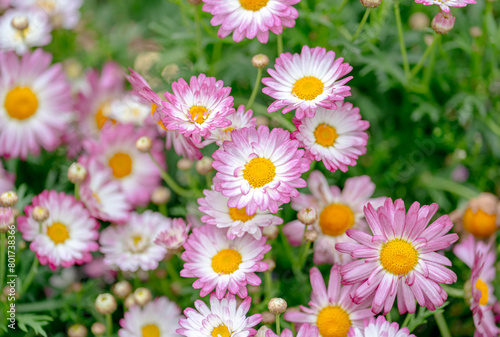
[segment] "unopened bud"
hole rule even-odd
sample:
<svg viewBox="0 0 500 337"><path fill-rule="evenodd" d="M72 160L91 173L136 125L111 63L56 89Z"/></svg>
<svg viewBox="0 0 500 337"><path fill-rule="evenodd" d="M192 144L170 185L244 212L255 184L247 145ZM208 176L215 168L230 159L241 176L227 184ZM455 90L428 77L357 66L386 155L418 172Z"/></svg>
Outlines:
<svg viewBox="0 0 500 337"><path fill-rule="evenodd" d="M181 283L179 282L172 282L170 289L171 289L173 294L177 296L182 292L183 287Z"/></svg>
<svg viewBox="0 0 500 337"><path fill-rule="evenodd" d="M360 1L364 7L370 8L374 8L378 7L381 3L381 0L360 0Z"/></svg>
<svg viewBox="0 0 500 337"><path fill-rule="evenodd" d="M256 337L266 337L266 333L269 329L270 330L267 326L261 326L257 332L255 336Z"/></svg>
<svg viewBox="0 0 500 337"><path fill-rule="evenodd" d="M447 12L441 11L433 18L431 25L434 31L439 34L446 34L453 29L455 20L455 17L452 16L451 12L445 13Z"/></svg>
<svg viewBox="0 0 500 337"><path fill-rule="evenodd" d="M35 206L33 210L31 215L34 220L38 222L42 222L48 219L49 215L49 213L48 209L45 208L40 206Z"/></svg>
<svg viewBox="0 0 500 337"><path fill-rule="evenodd" d="M125 280L123 280L118 282L113 286L112 290L113 292L118 298L123 299L127 297L132 291L132 287L130 283Z"/></svg>
<svg viewBox="0 0 500 337"><path fill-rule="evenodd" d="M276 318L276 316L272 313L268 311L261 312L262 318L261 322L264 324L271 324L275 322Z"/></svg>
<svg viewBox="0 0 500 337"><path fill-rule="evenodd" d="M91 327L91 331L95 336L99 337L105 334L106 330L106 326L102 323L98 322L95 322Z"/></svg>
<svg viewBox="0 0 500 337"><path fill-rule="evenodd" d="M86 337L88 333L88 331L86 327L80 324L75 324L71 326L70 326L67 332L68 336L69 337Z"/></svg>
<svg viewBox="0 0 500 337"><path fill-rule="evenodd" d="M177 167L178 169L183 171L187 171L191 169L193 165L193 163L191 160L184 158L180 158L177 163Z"/></svg>
<svg viewBox="0 0 500 337"><path fill-rule="evenodd" d="M287 308L287 303L284 299L280 298L273 298L269 301L268 306L268 308L270 312L276 315L277 315L281 314L285 312Z"/></svg>
<svg viewBox="0 0 500 337"><path fill-rule="evenodd" d="M268 265L268 267L267 271L271 272L272 271L276 268L276 263L273 259L267 258L262 261Z"/></svg>
<svg viewBox="0 0 500 337"><path fill-rule="evenodd" d="M300 210L297 215L298 220L302 223L306 225L311 225L315 223L318 217L315 209L310 207L307 207Z"/></svg>
<svg viewBox="0 0 500 337"><path fill-rule="evenodd" d="M116 309L117 308L117 304L115 299L111 294L107 293L103 293L98 296L95 302L95 306L97 311L102 314L105 315L113 313Z"/></svg>
<svg viewBox="0 0 500 337"><path fill-rule="evenodd" d="M251 294L255 294L260 291L261 287L259 286L248 285L248 292ZM253 300L257 298L255 298L251 300L253 301L251 302L255 302Z"/></svg>
<svg viewBox="0 0 500 337"><path fill-rule="evenodd" d="M430 21L429 17L425 13L421 12L415 12L410 16L409 21L409 26L414 30L418 31L422 31L429 27Z"/></svg>
<svg viewBox="0 0 500 337"><path fill-rule="evenodd" d="M318 232L316 230L312 229L310 230L306 230L304 235L304 239L309 242L314 242L318 237Z"/></svg>
<svg viewBox="0 0 500 337"><path fill-rule="evenodd" d="M20 31L22 31L28 28L29 24L27 17L23 16L15 16L11 21L11 26L16 29Z"/></svg>
<svg viewBox="0 0 500 337"><path fill-rule="evenodd" d="M203 158L197 161L196 164L196 170L199 174L204 175L206 175L210 173L213 169L212 165L213 161L213 159L209 157L203 157Z"/></svg>
<svg viewBox="0 0 500 337"><path fill-rule="evenodd" d="M471 26L469 30L470 35L475 38L480 37L482 35L482 31L480 27L476 26Z"/></svg>
<svg viewBox="0 0 500 337"><path fill-rule="evenodd" d="M129 309L130 308L138 304L136 303L135 298L133 293L132 293L125 298L124 302L124 306Z"/></svg>
<svg viewBox="0 0 500 337"><path fill-rule="evenodd" d="M134 292L134 299L137 304L141 306L143 306L148 303L152 299L152 295L150 290L146 288L140 287L142 288L137 288Z"/></svg>
<svg viewBox="0 0 500 337"><path fill-rule="evenodd" d="M15 218L13 212L11 208L4 208L0 207L0 233L6 233L9 229L14 223L15 222Z"/></svg>
<svg viewBox="0 0 500 337"><path fill-rule="evenodd" d="M171 193L170 189L166 188L167 187L160 186L153 191L151 198L151 200L154 204L159 205L165 204L169 201L171 197Z"/></svg>
<svg viewBox="0 0 500 337"><path fill-rule="evenodd" d="M263 235L267 237L269 240L276 239L279 233L279 229L278 226L274 225L270 225L268 226L263 228L262 231Z"/></svg>
<svg viewBox="0 0 500 337"><path fill-rule="evenodd" d="M203 1L203 0L187 0L187 2L193 5L199 5L204 2Z"/></svg>
<svg viewBox="0 0 500 337"><path fill-rule="evenodd" d="M68 180L74 184L78 184L78 185L83 183L87 177L87 172L86 168L82 165L78 163L74 162L76 163L72 163L68 170L67 177L68 175Z"/></svg>
<svg viewBox="0 0 500 337"><path fill-rule="evenodd" d="M136 143L136 147L140 152L145 153L149 152L151 149L153 145L151 138L147 137L148 136L143 136L138 139Z"/></svg>
<svg viewBox="0 0 500 337"><path fill-rule="evenodd" d="M251 60L251 62L254 67L259 68L261 69L265 67L269 64L269 57L263 54L258 54L254 56L253 56Z"/></svg>
<svg viewBox="0 0 500 337"><path fill-rule="evenodd" d="M256 116L256 126L259 127L261 125L269 126L270 121L268 117L264 116Z"/></svg>
<svg viewBox="0 0 500 337"><path fill-rule="evenodd" d="M18 197L16 193L13 191L9 191L2 193L0 196L0 205L4 207L11 207L15 206L18 201Z"/></svg>

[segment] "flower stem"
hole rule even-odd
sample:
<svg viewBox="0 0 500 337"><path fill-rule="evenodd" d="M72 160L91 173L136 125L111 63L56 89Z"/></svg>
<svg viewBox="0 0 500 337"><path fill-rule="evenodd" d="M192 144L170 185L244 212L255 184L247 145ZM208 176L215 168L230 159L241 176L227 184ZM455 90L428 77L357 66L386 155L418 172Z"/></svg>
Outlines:
<svg viewBox="0 0 500 337"><path fill-rule="evenodd" d="M435 319L439 329L442 337L451 337L451 333L450 332L448 326L444 317L441 311L436 311L434 314Z"/></svg>
<svg viewBox="0 0 500 337"><path fill-rule="evenodd" d="M162 178L171 189L177 194L181 196L188 197L195 197L195 195L190 191L183 188L175 182L175 181L160 165L152 155L149 151L148 154L149 156L153 162L157 167L161 174Z"/></svg>
<svg viewBox="0 0 500 337"><path fill-rule="evenodd" d="M444 284L441 284L441 286L448 294L448 295L452 297L463 298L465 297L465 291L462 289L457 289Z"/></svg>
<svg viewBox="0 0 500 337"><path fill-rule="evenodd" d="M113 326L112 316L111 314L107 314L106 317L106 326L107 336L110 337L112 336Z"/></svg>
<svg viewBox="0 0 500 337"><path fill-rule="evenodd" d="M281 314L277 314L276 317L276 332L279 336L281 333L280 322L280 318Z"/></svg>
<svg viewBox="0 0 500 337"><path fill-rule="evenodd" d="M5 271L6 263L6 249L5 245L6 233L1 232L0 236L1 234L0 247L0 260L1 258L0 265L0 284L4 284Z"/></svg>
<svg viewBox="0 0 500 337"><path fill-rule="evenodd" d="M310 241L307 241L303 247L303 249L300 256L298 265L300 269L301 270L302 270L306 261L310 251L311 243Z"/></svg>
<svg viewBox="0 0 500 337"><path fill-rule="evenodd" d="M422 176L422 180L426 186L436 189L439 189L450 192L463 197L467 199L471 199L477 197L480 193L466 186L447 179L440 177L429 175Z"/></svg>
<svg viewBox="0 0 500 337"><path fill-rule="evenodd" d="M158 209L160 213L167 217L168 217L168 212L167 207L165 203L158 205Z"/></svg>
<svg viewBox="0 0 500 337"><path fill-rule="evenodd" d="M201 18L200 14L201 6L193 6L194 8L195 27L196 41L196 46L198 61L202 60L204 57L202 45L202 39L201 22Z"/></svg>
<svg viewBox="0 0 500 337"><path fill-rule="evenodd" d="M277 35L277 46L278 58L283 52L283 41L282 34L278 34L280 35Z"/></svg>
<svg viewBox="0 0 500 337"><path fill-rule="evenodd" d="M422 68L424 63L429 55L433 49L435 45L435 44L440 37L440 36L441 35L435 34L431 44L427 46L427 48L418 63L414 66L412 70L411 69L410 79L416 75Z"/></svg>
<svg viewBox="0 0 500 337"><path fill-rule="evenodd" d="M337 12L340 13L345 7L349 1L350 0L343 0L340 6L338 7Z"/></svg>
<svg viewBox="0 0 500 337"><path fill-rule="evenodd" d="M34 258L32 265L23 285L23 287L19 295L20 296L26 292L30 286L33 280L38 268L39 262L37 257L35 255Z"/></svg>
<svg viewBox="0 0 500 337"><path fill-rule="evenodd" d="M351 42L354 42L361 32L368 18L371 11L371 8L366 8L366 10L358 27L355 33L352 38Z"/></svg>
<svg viewBox="0 0 500 337"><path fill-rule="evenodd" d="M249 109L250 109L254 102L257 95L258 91L260 87L260 83L262 76L263 69L262 68L258 68L257 76L256 79L252 93L246 106L247 111Z"/></svg>
<svg viewBox="0 0 500 337"><path fill-rule="evenodd" d="M397 27L398 31L399 41L403 63L404 70L405 76L407 80L408 81L410 77L410 70L408 61L406 48L403 33L403 29L400 12L399 1L400 0L394 0L394 11L396 19Z"/></svg>
<svg viewBox="0 0 500 337"><path fill-rule="evenodd" d="M414 316L414 314L412 314L408 313L406 316L404 321L401 327L408 327L408 325L411 320Z"/></svg>
<svg viewBox="0 0 500 337"><path fill-rule="evenodd" d="M74 184L74 196L77 201L80 200L79 189L80 185L78 184Z"/></svg>

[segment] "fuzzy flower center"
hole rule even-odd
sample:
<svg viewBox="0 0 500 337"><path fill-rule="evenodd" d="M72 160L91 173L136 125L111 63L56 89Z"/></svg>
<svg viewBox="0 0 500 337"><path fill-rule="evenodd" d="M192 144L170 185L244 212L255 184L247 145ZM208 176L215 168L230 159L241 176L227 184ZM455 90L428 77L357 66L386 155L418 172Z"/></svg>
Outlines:
<svg viewBox="0 0 500 337"><path fill-rule="evenodd" d="M106 117L105 113L103 112L110 108L109 107L109 103L107 102L101 105L96 113L95 118L96 126L100 131L104 125L107 121L111 121L113 124L117 122L112 119L107 117Z"/></svg>
<svg viewBox="0 0 500 337"><path fill-rule="evenodd" d="M248 162L245 166L243 172L243 176L253 188L259 188L273 181L273 180L276 175L276 168L270 160L266 158L255 158Z"/></svg>
<svg viewBox="0 0 500 337"><path fill-rule="evenodd" d="M242 261L241 254L237 251L233 249L223 249L216 254L212 259L212 267L214 271L219 274L230 274L238 270L239 266Z"/></svg>
<svg viewBox="0 0 500 337"><path fill-rule="evenodd" d="M316 324L317 324L321 337L345 337L347 334L352 324L349 316L347 312L338 306L328 306L321 310L318 315Z"/></svg>
<svg viewBox="0 0 500 337"><path fill-rule="evenodd" d="M208 112L205 117L205 113L208 111L205 107L197 106L193 106L189 111L189 113L191 116L194 122L201 124L208 118Z"/></svg>
<svg viewBox="0 0 500 337"><path fill-rule="evenodd" d="M158 107L156 104L152 103L151 116L155 116L154 115L155 112ZM155 122L163 129L166 130L168 130L162 122L163 121L159 120Z"/></svg>
<svg viewBox="0 0 500 337"><path fill-rule="evenodd" d="M395 275L407 275L417 265L419 258L418 251L408 242L402 239L397 238L386 242L382 247L380 254L380 260L384 269Z"/></svg>
<svg viewBox="0 0 500 337"><path fill-rule="evenodd" d="M257 11L266 6L269 0L239 0L242 7L247 10L253 11Z"/></svg>
<svg viewBox="0 0 500 337"><path fill-rule="evenodd" d="M223 324L215 328L214 329L212 332L212 337L230 337L231 335L231 334L227 326Z"/></svg>
<svg viewBox="0 0 500 337"><path fill-rule="evenodd" d="M300 99L305 100L313 100L318 96L323 93L324 85L322 81L317 78L313 76L308 76L300 79L296 81L292 89L293 94Z"/></svg>
<svg viewBox="0 0 500 337"><path fill-rule="evenodd" d="M54 222L51 226L47 227L47 234L52 241L56 244L64 243L69 237L69 234L66 226L63 224L59 222Z"/></svg>
<svg viewBox="0 0 500 337"><path fill-rule="evenodd" d="M464 227L469 233L473 234L476 238L483 239L487 238L493 235L496 231L496 214L489 214L485 212L480 209L475 213L469 208L465 212L463 221Z"/></svg>
<svg viewBox="0 0 500 337"><path fill-rule="evenodd" d="M118 152L112 156L108 163L112 171L113 176L118 179L123 178L129 175L132 171L132 160L130 156L126 153Z"/></svg>
<svg viewBox="0 0 500 337"><path fill-rule="evenodd" d="M5 108L9 116L15 119L22 120L27 119L36 113L38 106L38 100L36 96L31 89L24 87L16 87L7 93L5 100Z"/></svg>
<svg viewBox="0 0 500 337"><path fill-rule="evenodd" d="M332 236L336 236L344 234L346 230L352 227L354 223L354 214L350 208L346 205L333 203L326 207L321 213L319 219L319 224L321 228L323 234Z"/></svg>
<svg viewBox="0 0 500 337"><path fill-rule="evenodd" d="M315 140L316 138L316 143L322 146L327 147L333 146L335 142L338 137L338 134L335 128L329 125L325 124L321 124L316 127L316 128L314 132Z"/></svg>
<svg viewBox="0 0 500 337"><path fill-rule="evenodd" d="M487 305L489 297L488 292L488 286L485 282L480 279L478 279L475 285L476 288L480 291L481 291L481 299L480 297L479 304L482 305Z"/></svg>
<svg viewBox="0 0 500 337"><path fill-rule="evenodd" d="M248 215L246 212L246 207L239 209L235 207L231 207L230 209L229 207L229 214L232 220L235 221L240 221L245 222L254 218L255 214L251 215Z"/></svg>
<svg viewBox="0 0 500 337"><path fill-rule="evenodd" d="M154 324L150 324L148 325L144 325L146 326L142 327L142 337L160 337L160 332L159 328L155 325Z"/></svg>

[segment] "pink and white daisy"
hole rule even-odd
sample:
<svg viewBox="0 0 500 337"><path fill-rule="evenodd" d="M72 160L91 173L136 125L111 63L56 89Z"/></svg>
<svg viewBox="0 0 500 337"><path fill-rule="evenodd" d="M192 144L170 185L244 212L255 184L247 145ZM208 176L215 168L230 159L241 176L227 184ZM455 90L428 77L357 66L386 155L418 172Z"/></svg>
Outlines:
<svg viewBox="0 0 500 337"><path fill-rule="evenodd" d="M218 179L214 189L221 192L224 196L229 197L228 207L235 207L241 209L245 207L248 215L253 215L259 209L263 211L268 210L272 213L277 213L279 205L289 202L291 197L296 197L299 193L296 188L306 187L306 182L301 178L301 174L309 170L310 160L303 157L305 151L298 149L299 143L295 140L291 140L289 131L277 128L270 131L268 127L261 125L258 129L248 128L237 130L232 133L232 142L224 142L224 148L216 151L213 155L214 160L213 167L218 171L216 175Z"/></svg>
<svg viewBox="0 0 500 337"><path fill-rule="evenodd" d="M0 194L9 191L13 189L15 180L15 174L11 173L4 169L2 164L0 161Z"/></svg>
<svg viewBox="0 0 500 337"><path fill-rule="evenodd" d="M320 47L312 48L303 45L301 54L282 53L276 60L275 69L267 69L270 76L261 80L266 86L262 91L276 100L268 108L268 112L273 112L283 108L282 113L286 113L296 109L296 117L301 119L305 116L313 117L317 108L334 109L336 101L343 101L346 96L351 96L350 87L345 85L353 77L351 76L341 79L353 69L348 63L343 63L343 58L335 59L335 53Z"/></svg>
<svg viewBox="0 0 500 337"><path fill-rule="evenodd" d="M207 337L220 336L245 337L252 336L257 332L254 328L261 320L261 314L256 314L246 318L246 315L250 309L251 299L249 296L238 306L237 301L233 295L229 294L220 300L213 293L210 298L210 308L201 300L195 300L195 309L189 308L184 310L185 319L179 319L179 325L182 327L176 331L181 335L189 337Z"/></svg>
<svg viewBox="0 0 500 337"><path fill-rule="evenodd" d="M227 238L225 230L207 225L200 228L195 228L184 245L185 250L181 257L185 261L184 268L179 274L183 277L194 277L198 278L193 284L193 288L201 290L199 295L203 297L215 290L217 298L222 299L228 290L230 294L236 294L243 299L248 296L246 285L260 285L262 280L254 273L267 271L268 265L262 261L265 255L272 247L266 243L266 237L256 240L249 234L231 240Z"/></svg>
<svg viewBox="0 0 500 337"><path fill-rule="evenodd" d="M315 326L311 326L307 323L302 325L301 326L296 336L297 337L319 337L319 332L317 327ZM293 334L291 330L287 329L286 329L281 333L280 337L293 337ZM273 331L269 329L266 333L265 337L279 337Z"/></svg>
<svg viewBox="0 0 500 337"><path fill-rule="evenodd" d="M450 7L464 7L468 4L474 4L477 2L474 0L414 0L418 3L421 3L428 6L429 5L437 5L441 8L440 9L446 12L450 12Z"/></svg>
<svg viewBox="0 0 500 337"><path fill-rule="evenodd" d="M235 207L228 207L228 197L224 197L221 193L213 190L203 190L205 198L199 198L198 201L200 211L206 214L201 219L204 223L226 229L227 227L227 235L228 239L233 239L237 237L241 237L247 233L253 236L256 240L260 240L262 236L262 228L272 225L279 225L283 223L283 219L270 213L271 212L257 210L254 214L250 215L247 214L246 208L239 209Z"/></svg>
<svg viewBox="0 0 500 337"><path fill-rule="evenodd" d="M29 154L38 155L42 148L48 151L53 151L61 144L61 137L72 114L72 101L70 88L60 64L51 65L52 55L39 49L31 53L26 53L20 59L13 52L7 53L0 52L0 156L25 159Z"/></svg>
<svg viewBox="0 0 500 337"><path fill-rule="evenodd" d="M153 146L150 152L159 164L164 166L164 157L160 140L155 139L155 134L150 129L146 128L135 129L133 125L116 124L118 125L109 125L103 128L99 140L89 140L84 145L89 157L105 167L111 168L113 179L119 182L128 202L135 206L144 206L150 201L151 195L155 188L159 186L161 182L161 174L158 168L151 159L149 154L141 152L136 148L136 141L143 136L147 136L153 139Z"/></svg>
<svg viewBox="0 0 500 337"><path fill-rule="evenodd" d="M83 3L83 0L11 0L11 2L14 7L26 9L26 8L33 7L44 11L49 17L51 22L54 27L61 27L67 29L71 29L75 27L79 21L81 16L79 10Z"/></svg>
<svg viewBox="0 0 500 337"><path fill-rule="evenodd" d="M363 303L357 304L352 301L350 295L354 288L353 286L341 286L340 265L335 265L331 268L328 289L321 273L316 267L311 268L310 273L311 287L312 285L311 300L309 303L310 308L300 306L301 312L288 312L284 314L284 319L291 322L300 323L308 323L318 327L320 337L346 336L351 327L363 327L363 320L374 316L369 307L369 300Z"/></svg>
<svg viewBox="0 0 500 337"><path fill-rule="evenodd" d="M91 217L88 211L84 208L83 204L77 201L73 196L60 192L46 190L33 198L32 204L25 207L25 216L19 216L18 221L18 228L22 235L24 240L31 241L30 248L36 255L42 265L48 264L51 269L55 270L58 266L69 267L75 264L83 264L92 261L91 252L98 250L99 246L97 242L99 223ZM46 208L50 216L44 221L40 223L34 220L31 215L35 206Z"/></svg>
<svg viewBox="0 0 500 337"><path fill-rule="evenodd" d="M161 229L155 240L156 244L164 246L166 249L174 251L182 247L186 241L188 237L188 233L191 227L191 224L186 225L185 219L179 218L175 218L173 219L167 218L163 224Z"/></svg>
<svg viewBox="0 0 500 337"><path fill-rule="evenodd" d="M120 321L121 328L118 332L119 337L176 337L181 336L175 332L179 327L178 321L182 317L180 308L166 297L158 297L141 308L140 306L132 306L128 311L124 313L124 317Z"/></svg>
<svg viewBox="0 0 500 337"><path fill-rule="evenodd" d="M134 93L128 93L110 102L107 108L105 117L120 123L126 124L130 123L139 126L143 126L149 120L153 122L151 115L152 109L151 104L145 101Z"/></svg>
<svg viewBox="0 0 500 337"><path fill-rule="evenodd" d="M326 168L333 172L339 169L343 172L347 171L349 166L355 166L359 156L365 154L368 135L365 131L369 128L369 122L362 120L358 108L354 108L351 103L343 102L337 104L336 108L332 110L325 109L321 107L317 108L315 117L299 119L295 118L293 120L297 130L292 133L292 138L299 140L306 151L306 156L312 160L322 161Z"/></svg>
<svg viewBox="0 0 500 337"><path fill-rule="evenodd" d="M233 97L229 96L231 89L230 87L223 87L223 81L218 81L213 77L208 77L204 74L200 74L197 78L196 76L191 77L189 85L184 79L180 79L172 84L173 95L168 92L163 93L168 101L162 101L163 109L157 109L157 113L160 113L163 123L168 130L179 130L179 132L187 137L191 137L195 143L201 143L201 137L208 137L212 129L228 127L231 123L226 117L234 112L233 103Z"/></svg>
<svg viewBox="0 0 500 337"><path fill-rule="evenodd" d="M342 253L350 254L356 260L342 267L343 284L348 285L362 283L351 296L357 304L374 295L372 309L375 314L383 311L385 315L392 309L396 295L399 313L414 313L416 309L415 299L420 306L424 306L431 310L443 305L448 295L438 283L451 284L457 281L457 275L444 266L451 266L451 261L436 251L445 249L458 240L458 234L447 234L453 225L448 216L444 215L428 225L438 208L437 204L421 207L418 202L413 203L406 214L404 203L400 198L394 202L388 197L383 206L376 210L370 203L365 207L364 214L373 235L354 229L348 229L345 234L358 243L338 243L335 248Z"/></svg>
<svg viewBox="0 0 500 337"><path fill-rule="evenodd" d="M262 43L267 43L269 36L269 30L276 34L281 34L284 26L290 28L295 26L295 21L298 17L298 11L292 6L300 2L300 0L204 0L203 11L210 13L214 16L211 21L212 26L220 26L218 33L218 38L224 38L233 32L233 41L240 42L245 38L252 39L256 37Z"/></svg>
<svg viewBox="0 0 500 337"><path fill-rule="evenodd" d="M167 251L164 247L155 243L155 239L161 230L167 219L161 214L147 210L143 214L131 213L129 219L125 224L119 225L112 225L108 227L101 232L100 242L101 246L100 250L105 256L104 261L107 265L114 266L123 271L154 270L158 267L159 262L163 259Z"/></svg>
<svg viewBox="0 0 500 337"><path fill-rule="evenodd" d="M356 328L351 329L347 335L349 337L377 337L381 336L390 337L415 337L415 335L409 333L409 329L406 327L400 329L398 323L395 322L391 323L386 320L384 316L381 315L376 318L372 317L364 322L364 329Z"/></svg>
<svg viewBox="0 0 500 337"><path fill-rule="evenodd" d="M376 209L383 204L385 197L375 198L370 198L375 190L375 185L367 175L363 176L347 178L342 192L338 186L329 186L325 176L319 171L312 171L308 179L308 185L311 195L302 193L297 197L292 198L291 206L294 210L299 211L304 208L315 208L319 218L313 226L319 236L314 243L314 264L332 264L337 263L344 264L352 260L349 255L340 253L335 249L335 244L343 242L355 242L345 234L347 229L354 228L366 231L367 227L362 209L370 202ZM292 245L297 246L302 244L305 228L304 224L297 220L284 225L283 231Z"/></svg>

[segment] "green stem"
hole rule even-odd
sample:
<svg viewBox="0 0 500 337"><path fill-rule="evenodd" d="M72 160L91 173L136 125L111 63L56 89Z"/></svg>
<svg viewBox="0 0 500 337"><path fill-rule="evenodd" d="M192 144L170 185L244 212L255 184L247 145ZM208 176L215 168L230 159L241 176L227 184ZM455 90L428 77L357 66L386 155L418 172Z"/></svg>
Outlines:
<svg viewBox="0 0 500 337"><path fill-rule="evenodd" d="M403 33L403 28L402 24L399 4L399 0L395 0L394 3L394 11L396 19L397 27L398 31L399 41L403 63L404 70L407 81L409 80L410 76L410 70L408 61L406 48Z"/></svg>
<svg viewBox="0 0 500 337"><path fill-rule="evenodd" d="M366 8L366 10L358 27L355 33L352 38L351 42L354 42L361 32L368 18L371 11L371 8Z"/></svg>
<svg viewBox="0 0 500 337"><path fill-rule="evenodd" d="M296 129L293 123L291 122L287 119L280 113L278 114L273 114L272 119L273 120L275 120L286 129L290 131L291 132L295 131Z"/></svg>
<svg viewBox="0 0 500 337"><path fill-rule="evenodd" d="M386 320L389 322L392 322L392 316L390 311L389 311L386 316Z"/></svg>
<svg viewBox="0 0 500 337"><path fill-rule="evenodd" d="M257 75L253 90L248 102L246 106L246 109L249 110L253 104L257 95L258 91L260 87L260 83L262 76L263 69L262 68L258 68L257 71Z"/></svg>
<svg viewBox="0 0 500 337"><path fill-rule="evenodd" d="M78 184L74 184L74 196L77 201L80 200L79 189L80 185Z"/></svg>
<svg viewBox="0 0 500 337"><path fill-rule="evenodd" d="M276 331L279 336L281 333L280 322L280 318L281 314L277 314L276 317Z"/></svg>
<svg viewBox="0 0 500 337"><path fill-rule="evenodd" d="M112 335L113 330L113 326L112 315L111 314L107 314L106 317L106 330L107 336L111 337Z"/></svg>
<svg viewBox="0 0 500 337"><path fill-rule="evenodd" d="M200 17L201 6L197 5L198 6L193 6L194 8L195 27L196 41L196 46L198 61L203 60L204 56L202 45L202 41L201 20L201 15Z"/></svg>
<svg viewBox="0 0 500 337"><path fill-rule="evenodd" d="M337 10L337 12L339 12L340 13L345 7L349 1L350 0L343 0L341 4Z"/></svg>
<svg viewBox="0 0 500 337"><path fill-rule="evenodd" d="M462 289L457 289L444 284L441 284L442 288L448 293L448 295L452 297L463 298L465 297L465 291Z"/></svg>
<svg viewBox="0 0 500 337"><path fill-rule="evenodd" d="M414 314L412 314L408 313L406 316L404 321L401 327L407 327L409 322L411 322L409 321L413 318Z"/></svg>
<svg viewBox="0 0 500 337"><path fill-rule="evenodd" d="M277 46L278 58L283 52L283 41L282 34L277 35Z"/></svg>
<svg viewBox="0 0 500 337"><path fill-rule="evenodd" d="M35 275L36 275L39 263L38 259L35 255L34 258L32 265L28 274L25 279L25 281L23 285L23 287L19 295L20 297L27 291L31 284L33 280Z"/></svg>
<svg viewBox="0 0 500 337"><path fill-rule="evenodd" d="M311 243L310 241L307 241L303 247L303 249L301 253L298 266L299 266L300 270L302 270L306 261L310 251Z"/></svg>
<svg viewBox="0 0 500 337"><path fill-rule="evenodd" d="M444 317L441 311L436 311L434 314L435 319L441 334L441 337L451 337L451 334L449 330L448 326Z"/></svg>
<svg viewBox="0 0 500 337"><path fill-rule="evenodd" d="M412 70L411 69L410 79L416 75L422 68L427 58L433 49L438 38L439 40L440 36L440 35L435 34L434 36L431 44L427 46L427 48L418 63L414 66Z"/></svg>
<svg viewBox="0 0 500 337"><path fill-rule="evenodd" d="M168 217L168 211L166 205L167 204L160 204L159 206L158 204L158 209L160 213L167 217Z"/></svg>
<svg viewBox="0 0 500 337"><path fill-rule="evenodd" d="M175 182L175 181L160 165L152 155L149 151L148 154L153 162L157 167L159 170L161 174L162 178L171 189L177 194L186 197L195 197L195 195L190 191L183 188Z"/></svg>
<svg viewBox="0 0 500 337"><path fill-rule="evenodd" d="M270 271L266 271L265 273L264 271L265 287L265 297L266 301L264 302L267 302L271 299L273 295L273 291L272 272Z"/></svg>
<svg viewBox="0 0 500 337"><path fill-rule="evenodd" d="M2 232L1 234L0 249L0 260L1 258L0 265L0 284L4 285L5 272L6 262L6 249L5 245L6 233Z"/></svg>
<svg viewBox="0 0 500 337"><path fill-rule="evenodd" d="M179 276L179 272L178 272L173 264L173 263L172 259L175 257L173 255L172 258L171 258L166 261L167 273L167 278L169 275L174 282L178 282L180 280Z"/></svg>
<svg viewBox="0 0 500 337"><path fill-rule="evenodd" d="M20 313L25 313L27 312L31 313L35 312L46 311L46 312L58 309L64 306L64 302L60 300L47 300L45 301L38 302L32 303L26 303L16 304L16 311Z"/></svg>
<svg viewBox="0 0 500 337"><path fill-rule="evenodd" d="M205 175L207 187L209 189L211 189L212 184L213 184L212 176L209 172L209 174Z"/></svg>
<svg viewBox="0 0 500 337"><path fill-rule="evenodd" d="M425 185L432 188L444 190L458 195L463 197L467 199L471 199L476 197L480 193L466 186L444 178L433 176L427 175L422 178Z"/></svg>

